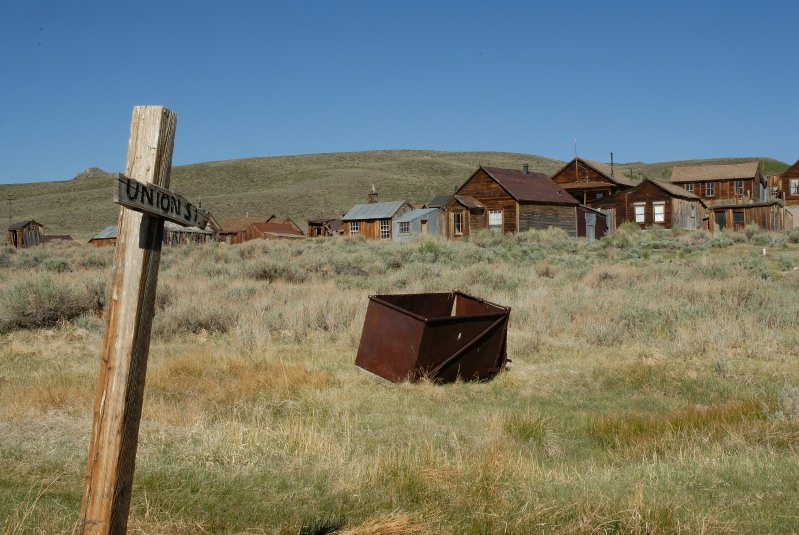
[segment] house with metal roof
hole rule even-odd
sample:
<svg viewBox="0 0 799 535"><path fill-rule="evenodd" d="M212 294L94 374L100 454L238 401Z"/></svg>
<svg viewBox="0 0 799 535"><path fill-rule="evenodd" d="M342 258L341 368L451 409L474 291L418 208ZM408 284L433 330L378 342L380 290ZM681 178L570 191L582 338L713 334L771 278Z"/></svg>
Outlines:
<svg viewBox="0 0 799 535"><path fill-rule="evenodd" d="M686 166L675 166L672 171L670 182L701 198L706 205L719 204L730 204L741 203L747 200L756 201L767 201L770 197L766 179L761 173L759 161L753 161L744 163L732 164L721 164Z"/></svg>
<svg viewBox="0 0 799 535"><path fill-rule="evenodd" d="M440 226L444 218L443 213L437 208L423 208L419 209L414 209L393 219L392 239L395 241L410 241L417 235L438 235Z"/></svg>
<svg viewBox="0 0 799 535"><path fill-rule="evenodd" d="M341 218L344 228L345 235L360 235L367 239L392 239L393 233L392 227L394 219L414 209L405 201L390 201L386 202L371 202L354 206Z"/></svg>
<svg viewBox="0 0 799 535"><path fill-rule="evenodd" d="M6 242L16 248L25 248L40 245L44 240L44 229L43 225L33 220L27 220L11 224L8 228L6 238Z"/></svg>
<svg viewBox="0 0 799 535"><path fill-rule="evenodd" d="M552 175L551 179L566 190L582 204L587 204L592 200L611 195L619 191L630 189L636 185L631 179L623 175L618 167L576 157Z"/></svg>
<svg viewBox="0 0 799 535"><path fill-rule="evenodd" d="M446 220L443 234L448 238L456 241L481 230L486 229L502 234L520 232L535 229L543 230L552 227L562 228L571 236L579 236L578 217L584 217L585 213L577 210L579 202L563 188L551 180L545 173L530 172L526 165L524 170L507 169L481 166L461 185L445 206Z"/></svg>
<svg viewBox="0 0 799 535"><path fill-rule="evenodd" d="M116 246L118 228L116 224L110 225L105 228L99 233L90 239L88 242L97 247L108 246Z"/></svg>

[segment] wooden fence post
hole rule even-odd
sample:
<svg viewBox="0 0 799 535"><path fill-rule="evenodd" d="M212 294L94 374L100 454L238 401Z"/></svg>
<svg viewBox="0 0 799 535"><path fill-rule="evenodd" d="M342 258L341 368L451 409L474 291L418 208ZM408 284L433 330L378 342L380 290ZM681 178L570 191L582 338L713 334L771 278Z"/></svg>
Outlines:
<svg viewBox="0 0 799 535"><path fill-rule="evenodd" d="M164 223L162 219L121 207L118 230L101 363L81 508L79 529L81 534L125 534L127 527L150 340ZM160 106L139 106L134 108L127 155L125 175L140 182L169 188L177 115L173 112Z"/></svg>

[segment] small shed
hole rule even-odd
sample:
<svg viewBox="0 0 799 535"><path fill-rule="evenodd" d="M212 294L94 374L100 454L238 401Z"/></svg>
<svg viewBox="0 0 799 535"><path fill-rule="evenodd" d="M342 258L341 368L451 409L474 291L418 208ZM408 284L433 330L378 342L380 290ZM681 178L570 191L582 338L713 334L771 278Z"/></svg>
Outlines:
<svg viewBox="0 0 799 535"><path fill-rule="evenodd" d="M590 241L596 240L608 235L609 231L607 218L607 214L601 210L592 208L584 205L579 205L577 209L577 214L578 236L583 237Z"/></svg>
<svg viewBox="0 0 799 535"><path fill-rule="evenodd" d="M709 213L708 224L710 231L715 232L727 229L738 231L743 231L749 225L756 224L759 228L771 231L789 230L793 228L793 217L791 212L785 209L784 203L780 200L775 199L770 201L755 203L731 204L719 204L713 205L708 208Z"/></svg>
<svg viewBox="0 0 799 535"><path fill-rule="evenodd" d="M169 246L174 246L191 243L205 243L215 241L214 231L208 227L201 229L195 226L188 227L179 225L169 221L164 222L163 244Z"/></svg>
<svg viewBox="0 0 799 535"><path fill-rule="evenodd" d="M619 225L625 222L636 222L642 229L653 224L667 228L680 227L690 231L703 228L706 205L698 196L677 185L646 179L632 189L588 202L590 207L614 214L615 225Z"/></svg>
<svg viewBox="0 0 799 535"><path fill-rule="evenodd" d="M89 240L89 242L96 247L109 246L116 246L118 228L116 224L108 226L99 233Z"/></svg>
<svg viewBox="0 0 799 535"><path fill-rule="evenodd" d="M344 227L341 218L329 218L319 217L321 218L311 219L307 221L307 235L309 238L314 237L330 237L344 234Z"/></svg>
<svg viewBox="0 0 799 535"><path fill-rule="evenodd" d="M257 239L266 239L270 240L283 239L304 239L305 235L294 226L289 224L270 222L265 223L254 223L246 230L246 241Z"/></svg>
<svg viewBox="0 0 799 535"><path fill-rule="evenodd" d="M393 224L393 241L407 241L412 240L414 236L419 234L428 235L438 235L439 231L439 217L443 215L438 208L417 208L394 219Z"/></svg>
<svg viewBox="0 0 799 535"><path fill-rule="evenodd" d="M7 243L17 248L25 248L40 245L44 240L43 225L33 220L27 220L9 225L6 239Z"/></svg>

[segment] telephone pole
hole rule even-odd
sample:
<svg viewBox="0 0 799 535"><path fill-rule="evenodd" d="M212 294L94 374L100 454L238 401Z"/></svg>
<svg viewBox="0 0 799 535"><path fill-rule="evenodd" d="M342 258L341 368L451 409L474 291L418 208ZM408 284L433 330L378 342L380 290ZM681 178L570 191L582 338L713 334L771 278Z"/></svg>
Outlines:
<svg viewBox="0 0 799 535"><path fill-rule="evenodd" d="M10 193L7 195L8 205L8 215L9 221L8 226L10 227L12 224L12 203L13 197Z"/></svg>

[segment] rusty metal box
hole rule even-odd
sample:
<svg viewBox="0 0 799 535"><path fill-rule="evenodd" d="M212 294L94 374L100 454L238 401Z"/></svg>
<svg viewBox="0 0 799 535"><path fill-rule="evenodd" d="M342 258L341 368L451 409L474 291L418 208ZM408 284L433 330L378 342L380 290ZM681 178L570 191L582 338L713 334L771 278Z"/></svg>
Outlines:
<svg viewBox="0 0 799 535"><path fill-rule="evenodd" d="M449 293L439 293L376 295L370 297L355 364L360 368L392 382L411 381L426 377L438 382L452 382L458 380L481 380L490 378L504 368L507 361L506 351L507 329L510 309L455 290Z"/></svg>

